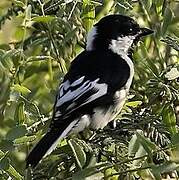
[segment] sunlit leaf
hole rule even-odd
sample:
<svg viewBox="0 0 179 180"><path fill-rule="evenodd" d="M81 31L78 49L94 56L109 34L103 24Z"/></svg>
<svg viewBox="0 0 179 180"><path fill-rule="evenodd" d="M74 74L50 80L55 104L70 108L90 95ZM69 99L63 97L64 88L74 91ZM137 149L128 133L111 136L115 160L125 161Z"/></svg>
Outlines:
<svg viewBox="0 0 179 180"><path fill-rule="evenodd" d="M12 89L18 92L23 94L27 94L31 92L31 90L30 90L26 87L18 84L14 84L16 85L13 85Z"/></svg>
<svg viewBox="0 0 179 180"><path fill-rule="evenodd" d="M16 170L11 164L7 170L6 170L10 176L11 176L18 180L23 180L23 178L17 170Z"/></svg>
<svg viewBox="0 0 179 180"><path fill-rule="evenodd" d="M83 168L84 164L85 166L86 160L86 155L83 149L82 148L75 140L72 139L68 141L69 144L73 152L78 165L80 168Z"/></svg>
<svg viewBox="0 0 179 180"><path fill-rule="evenodd" d="M142 104L142 101L130 101L132 102L128 102L127 101L126 106L133 107L133 108L137 107L137 106Z"/></svg>
<svg viewBox="0 0 179 180"><path fill-rule="evenodd" d="M24 107L25 105L23 101L21 102L17 105L14 116L14 118L18 123L19 124L23 124L25 120L25 116Z"/></svg>
<svg viewBox="0 0 179 180"><path fill-rule="evenodd" d="M55 19L57 17L51 16L37 16L39 17L34 17L33 16L32 21L38 22L42 22L46 23L51 21Z"/></svg>
<svg viewBox="0 0 179 180"><path fill-rule="evenodd" d="M34 135L30 136L24 136L20 138L16 138L13 142L14 142L14 145L27 144L25 143L33 142L36 138L36 136Z"/></svg>
<svg viewBox="0 0 179 180"><path fill-rule="evenodd" d="M171 134L175 134L177 133L176 122L176 118L174 110L171 104L170 103L166 103L165 107L163 109L162 114L163 122L168 130L169 130Z"/></svg>
<svg viewBox="0 0 179 180"><path fill-rule="evenodd" d="M169 80L173 80L179 78L179 72L177 68L173 68L168 72L166 73L165 77Z"/></svg>

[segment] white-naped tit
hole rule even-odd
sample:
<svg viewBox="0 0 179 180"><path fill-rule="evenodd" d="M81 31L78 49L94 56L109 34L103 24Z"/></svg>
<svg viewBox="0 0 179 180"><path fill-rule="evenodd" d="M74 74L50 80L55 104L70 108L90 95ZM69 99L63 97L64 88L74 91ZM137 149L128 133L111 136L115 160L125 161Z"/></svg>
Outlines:
<svg viewBox="0 0 179 180"><path fill-rule="evenodd" d="M77 56L72 62L68 72L65 76L63 81L60 85L57 93L52 120L47 133L43 137L32 150L27 157L26 162L27 168L28 166L35 167L41 159L53 151L61 139L73 133L77 133L82 131L86 128L90 128L95 130L104 128L110 121L114 119L116 115L122 108L124 104L132 82L134 74L134 67L132 59L133 46L139 41L141 37L151 34L153 31L146 28L142 28L130 17L122 15L108 15L95 24L87 36L86 49Z"/></svg>

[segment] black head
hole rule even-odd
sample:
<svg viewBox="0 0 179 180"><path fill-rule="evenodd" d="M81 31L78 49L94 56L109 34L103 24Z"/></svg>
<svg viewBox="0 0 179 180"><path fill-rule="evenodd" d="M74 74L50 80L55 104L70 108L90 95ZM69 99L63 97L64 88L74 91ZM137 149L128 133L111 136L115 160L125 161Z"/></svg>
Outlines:
<svg viewBox="0 0 179 180"><path fill-rule="evenodd" d="M106 36L106 38L115 39L118 37L129 36L144 36L152 33L153 31L150 30L145 28L140 28L136 21L135 21L131 18L127 16L121 15L108 15L100 20L95 26L98 30L98 34L100 34L104 36Z"/></svg>
<svg viewBox="0 0 179 180"><path fill-rule="evenodd" d="M118 38L128 37L132 39L132 44L129 43L130 47L134 42L139 41L140 37L153 33L153 31L149 29L145 28L140 28L136 21L135 21L131 18L127 16L121 15L108 15L100 20L97 24L94 25L93 31L87 40L88 40L92 37L93 37L93 41L89 41L90 43L93 42L93 45L95 49L97 47L104 48L101 46L108 47L111 42L111 40L118 40ZM88 41L87 44L88 45L89 45ZM95 33L94 31L95 28Z"/></svg>

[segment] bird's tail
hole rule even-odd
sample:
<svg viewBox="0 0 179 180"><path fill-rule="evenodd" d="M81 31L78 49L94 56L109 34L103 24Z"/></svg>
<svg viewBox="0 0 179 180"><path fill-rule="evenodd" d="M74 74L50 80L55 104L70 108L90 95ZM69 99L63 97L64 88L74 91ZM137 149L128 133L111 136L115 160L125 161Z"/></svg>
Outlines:
<svg viewBox="0 0 179 180"><path fill-rule="evenodd" d="M26 167L30 167L28 166L31 165L31 167L35 167L43 157L51 153L56 146L57 146L58 142L62 137L60 132L56 130L50 130L38 143L32 150L26 159Z"/></svg>
<svg viewBox="0 0 179 180"><path fill-rule="evenodd" d="M75 120L74 120L70 123L69 124L67 120L65 124L61 124L61 128L57 129L55 129L51 128L47 133L37 144L32 150L26 159L26 167L30 167L28 166L31 165L31 167L35 167L43 157L44 157L51 153L56 147L59 141L60 140L65 137L72 131L74 126L75 126L78 121L77 119Z"/></svg>

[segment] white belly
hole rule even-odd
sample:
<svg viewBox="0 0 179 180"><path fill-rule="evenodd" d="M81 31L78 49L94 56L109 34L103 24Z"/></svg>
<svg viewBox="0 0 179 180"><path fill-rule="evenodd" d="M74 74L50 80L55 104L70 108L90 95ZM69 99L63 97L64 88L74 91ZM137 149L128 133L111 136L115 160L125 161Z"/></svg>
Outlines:
<svg viewBox="0 0 179 180"><path fill-rule="evenodd" d="M111 106L108 110L104 111L104 109L97 108L94 110L94 114L91 121L90 125L92 129L103 129L110 121L114 119L116 115L120 112L125 102L128 91L129 90L124 89L120 89L122 90L117 91L114 96L115 101L116 101L115 105Z"/></svg>

